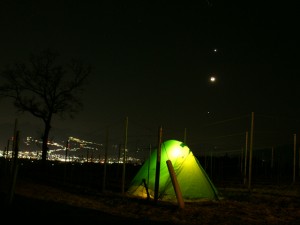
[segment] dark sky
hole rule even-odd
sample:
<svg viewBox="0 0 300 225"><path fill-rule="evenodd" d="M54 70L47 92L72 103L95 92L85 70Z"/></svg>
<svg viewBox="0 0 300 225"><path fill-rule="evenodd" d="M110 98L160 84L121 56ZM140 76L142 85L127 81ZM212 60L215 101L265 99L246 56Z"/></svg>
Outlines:
<svg viewBox="0 0 300 225"><path fill-rule="evenodd" d="M89 85L83 97L84 109L72 120L54 120L52 134L57 139L55 132L63 129L65 135L72 135L92 139L98 142L104 140L105 126L124 125L124 119L128 117L128 134L152 136L156 139L158 127L163 126L163 138L182 138L186 127L187 139L198 147L205 143L218 143L225 148L226 142L211 141L206 135L210 132L219 131L214 137L229 136L249 130L250 114L254 112L261 124L269 124L260 129L273 133L274 119L281 125L289 123L293 125L284 128L288 135L299 131L300 110L299 39L298 29L299 15L293 3L271 1L267 3L248 1L140 1L55 1L4 1L0 2L0 25L1 29L0 44L0 67L18 60L26 61L31 53L37 53L44 49L49 48L59 53L63 59L80 58L93 67ZM19 123L36 124L42 128L41 122L29 115L16 115L14 109L8 101L1 100L0 124L11 124L12 130L15 118L18 117ZM261 142L262 146L272 144L278 137L274 135L269 142ZM212 74L218 79L213 84L208 81ZM6 133L2 131L1 142L6 143ZM239 121L240 116L247 119ZM209 126L214 123L223 125ZM139 138L131 139L137 142Z"/></svg>

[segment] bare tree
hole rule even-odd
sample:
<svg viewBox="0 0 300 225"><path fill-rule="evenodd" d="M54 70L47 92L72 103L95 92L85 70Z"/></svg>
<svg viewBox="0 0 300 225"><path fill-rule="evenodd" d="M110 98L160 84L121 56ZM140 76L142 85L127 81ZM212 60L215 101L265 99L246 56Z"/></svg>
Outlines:
<svg viewBox="0 0 300 225"><path fill-rule="evenodd" d="M27 112L40 119L44 122L44 128L42 140L42 163L45 164L47 157L49 131L50 133L52 119L55 114L64 119L67 116L73 118L76 113L81 110L82 104L80 97L87 82L87 78L91 71L91 67L78 60L70 60L69 64L57 63L59 54L47 49L38 54L31 56L28 62L16 63L12 66L8 66L1 72L0 77L2 79L0 87L0 96L13 99L17 111L22 113Z"/></svg>

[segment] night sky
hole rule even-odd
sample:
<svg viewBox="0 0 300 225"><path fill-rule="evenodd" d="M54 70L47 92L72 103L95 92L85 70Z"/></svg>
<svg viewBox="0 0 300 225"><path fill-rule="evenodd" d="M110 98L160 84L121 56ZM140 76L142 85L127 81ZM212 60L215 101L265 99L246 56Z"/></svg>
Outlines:
<svg viewBox="0 0 300 225"><path fill-rule="evenodd" d="M281 144L277 141L284 136L283 142L290 143L293 133L299 133L300 108L299 37L298 30L299 14L292 2L265 3L249 1L143 1L21 1L4 1L0 3L1 50L0 55L0 67L18 60L26 61L32 53L37 53L44 49L49 48L59 53L63 59L80 58L93 67L86 93L82 96L84 108L75 118L62 121L57 118L53 121L52 137L58 139L61 133L103 142L107 125L111 127L111 136L116 135L116 129L122 129L126 117L128 117L128 134L132 142L147 144L143 138L151 136L152 143L156 141L158 128L163 127L163 139L173 138L182 140L185 127L187 131L187 144L193 145L192 150L200 151L206 146L222 149L238 149L245 139L239 135L249 129L251 112L255 112L257 137L256 147L260 147ZM10 101L0 100L0 126L10 126L9 130L1 130L0 149L5 145L8 136L12 131L15 118L22 124L33 126L33 134L37 134L43 127L41 121L28 114L22 116L16 114ZM238 137L239 142L223 141L220 137ZM213 84L209 80L211 76L217 77Z"/></svg>

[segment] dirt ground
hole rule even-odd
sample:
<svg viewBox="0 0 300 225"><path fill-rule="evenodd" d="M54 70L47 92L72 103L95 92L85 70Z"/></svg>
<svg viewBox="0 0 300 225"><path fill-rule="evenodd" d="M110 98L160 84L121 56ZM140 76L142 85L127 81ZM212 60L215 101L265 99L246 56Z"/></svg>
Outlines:
<svg viewBox="0 0 300 225"><path fill-rule="evenodd" d="M249 192L246 188L226 187L219 187L218 189L222 198L217 201L206 201L194 203L185 203L184 208L180 208L177 203L157 202L148 201L145 199L137 199L124 195L110 192L102 193L95 193L85 190L76 189L73 187L59 187L31 181L27 180L17 181L12 204L4 207L1 211L4 213L2 218L10 219L12 225L18 221L31 222L31 224L99 224L113 224L126 222L132 224L203 224L224 224L249 225L262 224L275 225L279 224L300 225L300 189L299 184L288 185L284 186L255 187Z"/></svg>

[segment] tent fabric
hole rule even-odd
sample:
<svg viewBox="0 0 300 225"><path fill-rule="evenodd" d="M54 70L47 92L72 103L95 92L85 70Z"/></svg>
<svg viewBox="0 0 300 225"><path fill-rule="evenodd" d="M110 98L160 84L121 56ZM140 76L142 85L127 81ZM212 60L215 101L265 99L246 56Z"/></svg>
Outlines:
<svg viewBox="0 0 300 225"><path fill-rule="evenodd" d="M176 201L176 194L173 187L166 161L170 160L173 166L180 189L184 201L192 201L208 199L213 200L218 199L218 191L197 159L189 148L182 142L175 140L169 140L161 143L161 158L160 165L159 186L158 197L160 200L171 201ZM154 198L156 174L157 150L155 148L150 155L149 159L145 161L131 182L127 191L128 194L138 197L147 198L149 193L150 198ZM147 193L146 186L148 189L148 195Z"/></svg>

